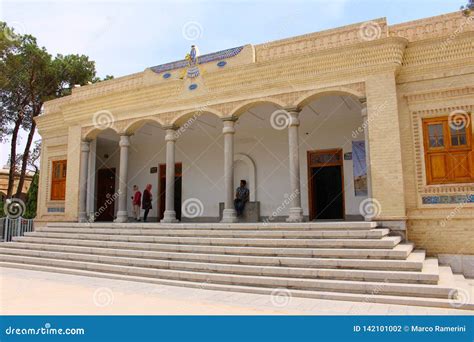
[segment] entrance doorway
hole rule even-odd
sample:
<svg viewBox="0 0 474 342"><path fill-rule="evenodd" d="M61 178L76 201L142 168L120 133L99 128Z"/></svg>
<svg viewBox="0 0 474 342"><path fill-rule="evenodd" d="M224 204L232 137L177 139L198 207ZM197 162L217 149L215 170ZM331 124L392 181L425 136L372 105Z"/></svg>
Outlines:
<svg viewBox="0 0 474 342"><path fill-rule="evenodd" d="M115 195L115 180L116 182L115 168L109 168L105 169L99 169L97 177L97 189L96 210L97 216L95 217L95 221L113 221L114 217Z"/></svg>
<svg viewBox="0 0 474 342"><path fill-rule="evenodd" d="M175 163L175 176L174 191L175 189L174 198L174 206L176 214L176 219L181 220L182 182L182 163ZM159 167L159 220L163 219L164 215L165 208L166 190L166 164L160 164Z"/></svg>
<svg viewBox="0 0 474 342"><path fill-rule="evenodd" d="M345 214L344 209L344 201L343 158L342 149L332 149L328 150L307 151L308 173L308 185L309 192L308 196L309 202L309 220L322 219L344 219Z"/></svg>

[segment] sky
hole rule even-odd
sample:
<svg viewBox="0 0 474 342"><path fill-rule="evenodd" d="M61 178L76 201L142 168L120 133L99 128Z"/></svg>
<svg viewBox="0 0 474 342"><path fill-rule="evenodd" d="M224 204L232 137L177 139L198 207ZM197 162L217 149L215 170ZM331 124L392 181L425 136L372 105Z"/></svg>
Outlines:
<svg viewBox="0 0 474 342"><path fill-rule="evenodd" d="M458 10L468 0L289 0L219 1L147 0L141 1L123 0L109 1L105 0L95 1L66 0L46 1L0 0L0 20L5 21L18 32L31 34L37 38L39 45L44 46L52 54L85 54L95 61L98 76L112 75L118 77L142 71L149 67L177 60L183 59L192 44L196 44L201 54L208 53L246 44L257 44L379 18L386 17L389 25L451 12ZM9 145L1 144L0 167L6 164L9 154ZM24 133L18 147L22 150L26 137Z"/></svg>

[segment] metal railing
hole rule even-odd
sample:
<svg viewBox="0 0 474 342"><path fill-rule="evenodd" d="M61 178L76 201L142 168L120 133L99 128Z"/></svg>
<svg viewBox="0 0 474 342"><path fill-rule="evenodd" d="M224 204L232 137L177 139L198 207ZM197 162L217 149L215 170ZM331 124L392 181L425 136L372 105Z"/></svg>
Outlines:
<svg viewBox="0 0 474 342"><path fill-rule="evenodd" d="M1 236L4 242L11 241L13 237L18 236L23 236L25 232L29 232L33 231L33 219L26 219L21 217L15 218L4 217L0 219L0 228Z"/></svg>

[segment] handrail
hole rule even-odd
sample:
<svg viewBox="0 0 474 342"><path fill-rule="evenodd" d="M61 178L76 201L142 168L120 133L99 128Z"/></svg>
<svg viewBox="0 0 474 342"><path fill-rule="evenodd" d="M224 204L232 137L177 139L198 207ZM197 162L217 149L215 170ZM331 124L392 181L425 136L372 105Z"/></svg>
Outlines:
<svg viewBox="0 0 474 342"><path fill-rule="evenodd" d="M23 236L25 232L29 232L33 231L33 219L26 219L21 217L15 218L4 217L0 221L0 227L3 231L1 235L4 242L12 241L12 238L18 236Z"/></svg>

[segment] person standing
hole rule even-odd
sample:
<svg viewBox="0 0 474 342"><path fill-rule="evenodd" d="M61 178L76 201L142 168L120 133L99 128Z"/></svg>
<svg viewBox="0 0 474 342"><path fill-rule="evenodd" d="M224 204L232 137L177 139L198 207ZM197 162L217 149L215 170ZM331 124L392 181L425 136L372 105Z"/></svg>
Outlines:
<svg viewBox="0 0 474 342"><path fill-rule="evenodd" d="M148 183L144 191L143 192L142 209L144 209L144 222L148 221L147 220L148 214L150 210L151 208L152 210L152 195L151 191L152 185Z"/></svg>
<svg viewBox="0 0 474 342"><path fill-rule="evenodd" d="M142 195L137 185L133 185L134 195L132 196L133 210L134 217L136 221L140 221L141 219L141 199Z"/></svg>

